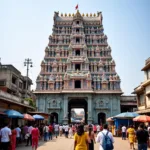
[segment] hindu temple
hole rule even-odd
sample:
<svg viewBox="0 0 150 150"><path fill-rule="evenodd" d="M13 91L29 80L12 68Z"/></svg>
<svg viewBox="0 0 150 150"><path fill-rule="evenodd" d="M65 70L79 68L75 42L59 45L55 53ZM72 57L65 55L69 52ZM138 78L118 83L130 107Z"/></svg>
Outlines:
<svg viewBox="0 0 150 150"><path fill-rule="evenodd" d="M76 108L83 108L85 112L85 123L104 123L107 118L116 114L120 113L120 97L122 93L120 86L121 81L119 76L115 70L116 64L111 54L112 50L107 41L107 36L104 32L102 12L98 12L93 14L81 14L78 9L75 14L60 14L59 12L55 12L53 18L54 22L52 30L52 33L49 37L49 42L45 49L45 55L41 63L41 70L37 78L36 82L37 84L35 93L37 97L37 102L38 111L48 113L50 121L54 120L56 122L65 124L71 121L71 109Z"/></svg>

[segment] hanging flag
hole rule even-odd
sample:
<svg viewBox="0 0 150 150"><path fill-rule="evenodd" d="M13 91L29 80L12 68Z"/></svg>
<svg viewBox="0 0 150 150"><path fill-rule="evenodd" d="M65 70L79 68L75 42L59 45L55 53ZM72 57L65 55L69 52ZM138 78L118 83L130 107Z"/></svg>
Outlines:
<svg viewBox="0 0 150 150"><path fill-rule="evenodd" d="M76 9L78 9L78 3L75 8Z"/></svg>

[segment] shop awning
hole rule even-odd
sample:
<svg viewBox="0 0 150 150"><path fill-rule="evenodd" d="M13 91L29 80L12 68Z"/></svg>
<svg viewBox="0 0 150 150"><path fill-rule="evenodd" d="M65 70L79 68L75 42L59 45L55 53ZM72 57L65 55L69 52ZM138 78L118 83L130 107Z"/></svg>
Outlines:
<svg viewBox="0 0 150 150"><path fill-rule="evenodd" d="M141 110L135 112L141 114L147 113L150 113L150 109L144 109L146 110Z"/></svg>

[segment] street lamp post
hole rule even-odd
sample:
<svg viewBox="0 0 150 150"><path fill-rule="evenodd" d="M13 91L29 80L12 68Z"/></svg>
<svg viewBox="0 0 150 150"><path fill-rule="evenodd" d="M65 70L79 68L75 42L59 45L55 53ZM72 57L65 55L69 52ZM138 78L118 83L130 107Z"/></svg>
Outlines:
<svg viewBox="0 0 150 150"><path fill-rule="evenodd" d="M31 59L27 58L29 59L25 59L24 66L27 66L27 70L26 81L26 87L25 96L27 99L27 95L28 85L28 79L29 67L34 67L31 65L33 64ZM29 65L30 65L31 66L29 66Z"/></svg>

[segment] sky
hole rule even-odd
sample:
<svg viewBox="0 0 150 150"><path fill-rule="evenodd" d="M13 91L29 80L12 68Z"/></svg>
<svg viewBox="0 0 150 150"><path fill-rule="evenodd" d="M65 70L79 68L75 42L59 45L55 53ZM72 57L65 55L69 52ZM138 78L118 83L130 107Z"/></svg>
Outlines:
<svg viewBox="0 0 150 150"><path fill-rule="evenodd" d="M149 46L150 42L150 0L88 0L79 0L81 1L73 0L26 0L22 1L18 0L1 0L0 3L0 55L2 64L13 64L24 75L26 75L26 68L24 65L24 60L28 58L32 59L33 64L33 68L30 68L29 73L29 77L33 80L33 84L32 88L35 89L36 85L36 79L40 71L40 64L44 57L45 53L45 48L48 44L48 37L52 32L54 11L58 11L61 13L75 13L75 6L79 3L79 10L81 13L97 13L97 11L102 11L103 16L103 20L104 32L108 38L108 43L112 49L112 56L116 63L116 70L121 79L121 88L125 95L130 95L133 91L140 83L144 81L144 73L140 70L144 67L145 61L150 55L150 50Z"/></svg>

